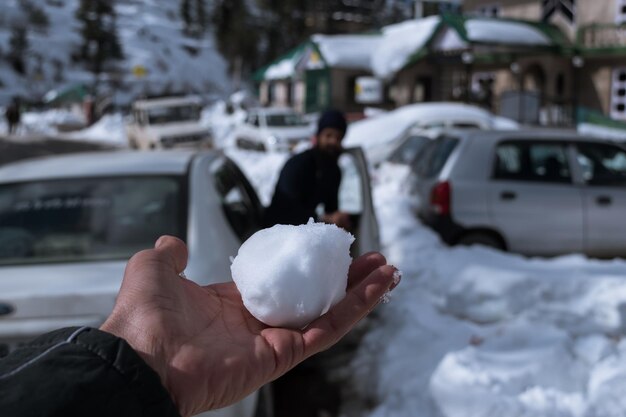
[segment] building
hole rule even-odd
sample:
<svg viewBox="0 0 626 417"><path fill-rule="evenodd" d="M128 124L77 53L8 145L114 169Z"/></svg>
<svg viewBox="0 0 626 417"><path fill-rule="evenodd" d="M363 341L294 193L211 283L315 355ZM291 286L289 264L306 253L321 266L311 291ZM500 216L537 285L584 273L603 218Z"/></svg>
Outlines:
<svg viewBox="0 0 626 417"><path fill-rule="evenodd" d="M543 109L560 107L565 113L569 102L570 112L575 119L581 113L574 110L580 108L598 111L614 119L626 120L626 0L599 0L593 1L565 0L464 0L465 13L476 16L487 16L505 19L524 19L552 24L563 32L574 47L560 57L530 57L519 62L518 68L520 75L518 79L503 69L491 72L490 76L496 80L494 94L499 95L505 91L515 89L515 83L519 83L518 88L541 95L541 104Z"/></svg>
<svg viewBox="0 0 626 417"><path fill-rule="evenodd" d="M313 35L310 39L256 72L253 77L259 87L258 92L260 103L266 106L283 106L292 107L303 113L315 113L330 107L338 107L357 118L359 118L367 101L361 103L355 93L358 78L371 76L370 62L372 54L376 49L381 37L379 33L355 35Z"/></svg>

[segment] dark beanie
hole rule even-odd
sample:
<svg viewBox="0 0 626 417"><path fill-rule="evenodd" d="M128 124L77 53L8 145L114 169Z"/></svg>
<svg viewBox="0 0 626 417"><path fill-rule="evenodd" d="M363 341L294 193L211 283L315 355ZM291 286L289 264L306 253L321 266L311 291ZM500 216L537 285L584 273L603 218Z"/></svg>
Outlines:
<svg viewBox="0 0 626 417"><path fill-rule="evenodd" d="M342 136L345 135L347 128L347 122L342 112L335 110L326 110L320 117L318 121L317 135L319 135L324 128L334 128L342 132Z"/></svg>

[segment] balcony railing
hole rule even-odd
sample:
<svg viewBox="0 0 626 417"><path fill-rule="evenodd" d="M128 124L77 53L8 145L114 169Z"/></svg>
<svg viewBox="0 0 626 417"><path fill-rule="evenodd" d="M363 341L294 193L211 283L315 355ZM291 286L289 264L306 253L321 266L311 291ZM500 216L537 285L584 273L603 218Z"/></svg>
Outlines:
<svg viewBox="0 0 626 417"><path fill-rule="evenodd" d="M578 43L580 47L591 50L596 49L605 49L626 48L626 25L608 24L593 24L591 25L580 28L578 34Z"/></svg>

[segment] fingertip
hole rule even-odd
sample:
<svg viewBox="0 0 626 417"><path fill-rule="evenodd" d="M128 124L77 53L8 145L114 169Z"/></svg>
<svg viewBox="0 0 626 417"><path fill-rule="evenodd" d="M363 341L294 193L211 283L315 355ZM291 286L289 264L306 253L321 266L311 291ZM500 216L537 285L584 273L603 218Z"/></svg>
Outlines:
<svg viewBox="0 0 626 417"><path fill-rule="evenodd" d="M165 235L160 237L159 237L155 243L155 250L160 253L165 253L172 257L177 272L181 272L186 268L188 256L188 250L186 244L180 239L173 236Z"/></svg>

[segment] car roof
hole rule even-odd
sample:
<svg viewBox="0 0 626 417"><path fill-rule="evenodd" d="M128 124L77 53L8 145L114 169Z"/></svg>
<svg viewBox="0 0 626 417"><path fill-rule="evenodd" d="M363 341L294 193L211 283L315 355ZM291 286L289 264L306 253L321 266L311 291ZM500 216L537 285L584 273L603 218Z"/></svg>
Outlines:
<svg viewBox="0 0 626 417"><path fill-rule="evenodd" d="M265 114L292 114L297 113L296 111L290 108L284 107L260 107L256 108L253 108L249 110L250 113Z"/></svg>
<svg viewBox="0 0 626 417"><path fill-rule="evenodd" d="M442 131L442 136L453 136L461 138L473 139L481 141L492 141L515 140L526 141L539 140L537 141L546 140L579 141L590 141L604 143L614 143L611 140L597 137L580 135L573 130L561 129L543 129L539 128L535 129L529 128L518 130L501 130L449 129Z"/></svg>
<svg viewBox="0 0 626 417"><path fill-rule="evenodd" d="M148 110L153 108L157 108L173 106L190 105L201 105L202 101L200 97L196 96L188 96L184 97L167 97L155 99L138 100L133 103L133 108L140 110Z"/></svg>
<svg viewBox="0 0 626 417"><path fill-rule="evenodd" d="M4 183L69 178L100 177L132 175L154 175L158 174L173 175L181 175L185 173L193 157L200 153L210 158L214 158L222 154L217 151L170 150L145 152L135 151L115 151L80 153L69 154L60 156L50 156L22 161L9 164L0 167L0 183Z"/></svg>

